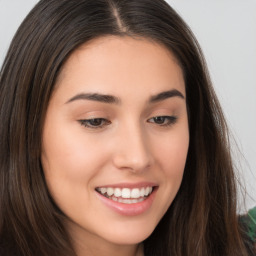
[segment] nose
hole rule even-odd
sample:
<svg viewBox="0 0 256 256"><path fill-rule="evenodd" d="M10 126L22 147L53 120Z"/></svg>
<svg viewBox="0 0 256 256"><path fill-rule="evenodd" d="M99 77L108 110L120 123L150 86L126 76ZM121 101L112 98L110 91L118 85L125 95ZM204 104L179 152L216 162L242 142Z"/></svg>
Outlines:
<svg viewBox="0 0 256 256"><path fill-rule="evenodd" d="M113 140L116 142L114 146L115 150L113 158L113 162L116 167L120 169L125 169L135 173L139 173L144 171L150 167L153 163L153 157L150 148L149 141L145 132L138 126L136 127L128 127L122 131L117 135L117 140Z"/></svg>

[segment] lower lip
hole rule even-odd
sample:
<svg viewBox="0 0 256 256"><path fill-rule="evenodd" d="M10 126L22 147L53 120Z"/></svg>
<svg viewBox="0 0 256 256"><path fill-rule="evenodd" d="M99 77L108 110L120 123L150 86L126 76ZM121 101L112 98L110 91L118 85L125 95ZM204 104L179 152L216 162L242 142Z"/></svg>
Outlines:
<svg viewBox="0 0 256 256"><path fill-rule="evenodd" d="M146 199L141 202L129 204L121 203L112 200L106 197L95 191L100 200L108 207L119 214L127 216L134 216L142 214L149 210L152 204L156 194L157 188L155 187L153 191Z"/></svg>

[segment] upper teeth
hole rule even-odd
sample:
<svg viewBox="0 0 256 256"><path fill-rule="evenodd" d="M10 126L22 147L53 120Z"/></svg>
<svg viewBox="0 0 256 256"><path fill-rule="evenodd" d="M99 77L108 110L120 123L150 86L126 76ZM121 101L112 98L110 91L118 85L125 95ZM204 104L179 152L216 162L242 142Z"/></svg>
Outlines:
<svg viewBox="0 0 256 256"><path fill-rule="evenodd" d="M151 187L135 188L131 189L127 188L121 188L103 187L101 188L97 188L97 191L104 195L105 194L110 197L113 196L119 198L117 197L127 198L125 199L132 198L138 198L147 196L152 192L153 188Z"/></svg>

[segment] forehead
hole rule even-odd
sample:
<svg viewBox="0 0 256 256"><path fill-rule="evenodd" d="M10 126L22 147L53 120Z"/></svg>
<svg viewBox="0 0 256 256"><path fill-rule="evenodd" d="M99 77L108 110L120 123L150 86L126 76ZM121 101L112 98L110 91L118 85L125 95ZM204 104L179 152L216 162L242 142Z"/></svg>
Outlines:
<svg viewBox="0 0 256 256"><path fill-rule="evenodd" d="M56 85L62 86L64 85L71 90L81 89L82 85L87 90L102 91L106 90L106 93L116 93L121 88L123 92L132 88L139 90L146 90L152 94L156 94L160 90L167 90L173 87L180 90L185 96L185 89L182 71L172 52L162 45L144 38L140 38L109 36L98 38L84 44L73 52L64 65Z"/></svg>

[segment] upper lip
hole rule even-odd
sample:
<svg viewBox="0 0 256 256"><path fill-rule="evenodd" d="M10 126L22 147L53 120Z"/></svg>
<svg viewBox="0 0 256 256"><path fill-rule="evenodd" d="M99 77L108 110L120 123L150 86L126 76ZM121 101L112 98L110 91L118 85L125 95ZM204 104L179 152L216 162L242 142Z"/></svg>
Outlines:
<svg viewBox="0 0 256 256"><path fill-rule="evenodd" d="M159 186L156 183L152 182L140 182L138 183L124 183L112 184L102 185L95 187L98 188L108 187L115 188L131 188L129 189L137 188L154 187Z"/></svg>

